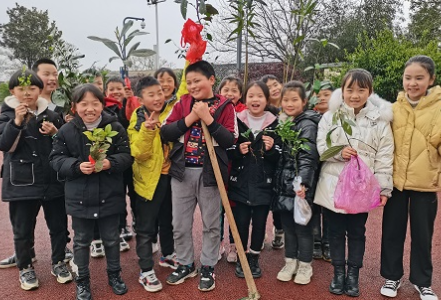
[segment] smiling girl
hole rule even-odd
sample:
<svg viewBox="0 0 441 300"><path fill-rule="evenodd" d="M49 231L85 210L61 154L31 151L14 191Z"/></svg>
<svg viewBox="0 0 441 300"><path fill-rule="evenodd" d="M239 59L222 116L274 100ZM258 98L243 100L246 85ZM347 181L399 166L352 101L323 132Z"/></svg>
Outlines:
<svg viewBox="0 0 441 300"><path fill-rule="evenodd" d="M273 196L273 176L280 153L280 139L273 134L264 132L267 130L274 130L278 123L276 117L266 109L269 98L269 90L263 82L258 81L250 84L247 88L245 95L247 109L238 114L238 126L240 135L231 153L232 159L232 167L230 175L228 195L230 200L234 202L233 212L244 249L248 248L249 227L252 222L251 243L247 256L253 277L261 277L261 270L259 264L259 256L265 235L266 222ZM237 277L244 278L241 262L237 261L235 273Z"/></svg>
<svg viewBox="0 0 441 300"><path fill-rule="evenodd" d="M304 226L295 223L293 218L294 200L297 195L305 199L312 205L319 163L318 154L316 148L316 141L317 127L321 115L311 110L305 110L307 103L306 92L303 83L296 81L291 81L284 85L282 92L282 99L281 103L283 111L278 120L282 122L289 120L295 123L291 129L294 131L300 131L300 137L306 139L310 150L302 150L295 156L290 155L291 149L284 144L282 150L282 155L279 161L277 169L276 184L277 200L275 206L275 210L279 212L285 234L285 265L277 275L277 279L281 281L291 281L292 277L295 275L294 282L298 284L308 284L313 274L311 265L313 249L313 236L311 223ZM296 193L293 189L292 183L297 172L302 179L302 191Z"/></svg>
<svg viewBox="0 0 441 300"><path fill-rule="evenodd" d="M394 118L392 125L396 149L394 159L393 183L394 187L392 194L384 209L382 230L381 275L387 280L381 289L381 294L390 297L396 297L404 271L403 266L404 245L407 229L407 224L410 216L411 251L410 256L410 281L418 291L422 300L434 300L438 299L431 287L433 269L431 255L433 234L438 202L436 193L441 187L441 86L429 87L433 85L435 78L435 64L430 57L419 55L409 59L405 66L403 77L403 84L404 92L401 92L393 106Z"/></svg>
<svg viewBox="0 0 441 300"><path fill-rule="evenodd" d="M377 95L373 95L373 80L371 74L363 69L352 69L342 79L342 88L334 91L329 103L330 110L324 114L320 122L317 137L317 147L320 154L327 150L327 136L332 129L330 136L332 145L346 145L340 153L323 162L313 202L324 207L324 213L328 220L328 231L334 276L329 288L330 293L339 295L344 294L355 297L359 296L359 270L363 265L363 260L365 249L365 225L368 217L368 213L349 214L342 210L335 208L333 196L340 174L351 156L358 156L372 170L381 187L380 198L383 206L392 193L392 168L394 144L390 123L392 119L392 112L391 103L381 99ZM338 109L357 126L352 126L352 134L349 139L340 125L333 122L333 115ZM346 241L347 239L348 255L346 260ZM346 263L348 266L346 275Z"/></svg>

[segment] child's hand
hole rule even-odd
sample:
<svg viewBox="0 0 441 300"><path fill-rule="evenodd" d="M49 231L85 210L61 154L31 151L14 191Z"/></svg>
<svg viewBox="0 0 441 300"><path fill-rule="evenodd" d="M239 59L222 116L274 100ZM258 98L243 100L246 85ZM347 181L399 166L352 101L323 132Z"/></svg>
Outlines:
<svg viewBox="0 0 441 300"><path fill-rule="evenodd" d="M350 160L351 158L351 156L357 156L357 151L354 149L348 146L344 148L343 149L341 153L342 158L346 160Z"/></svg>
<svg viewBox="0 0 441 300"><path fill-rule="evenodd" d="M58 132L58 129L54 126L52 122L47 121L43 121L41 128L38 130L44 135L49 135L51 136Z"/></svg>
<svg viewBox="0 0 441 300"><path fill-rule="evenodd" d="M296 191L296 195L301 198L304 199L305 199L306 195L306 191L305 193L306 190L304 185L301 185L301 189L298 191Z"/></svg>
<svg viewBox="0 0 441 300"><path fill-rule="evenodd" d="M249 147L251 143L252 142L244 142L239 145L239 149L240 153L244 155L248 153L249 153Z"/></svg>
<svg viewBox="0 0 441 300"><path fill-rule="evenodd" d="M383 207L385 206L388 200L388 197L383 195L381 195L380 198L380 206Z"/></svg>
<svg viewBox="0 0 441 300"><path fill-rule="evenodd" d="M103 166L102 170L104 170L102 171L110 169L111 165L110 161L108 159L104 159L103 162Z"/></svg>
<svg viewBox="0 0 441 300"><path fill-rule="evenodd" d="M274 140L273 138L269 136L264 135L263 134L262 139L265 145L265 150L268 151L272 148L274 144Z"/></svg>
<svg viewBox="0 0 441 300"><path fill-rule="evenodd" d="M205 124L210 125L213 121L214 120L210 113L208 105L208 103L200 101L196 101L193 106L192 112L193 110L201 120L204 121Z"/></svg>
<svg viewBox="0 0 441 300"><path fill-rule="evenodd" d="M70 114L66 114L64 118L65 122L67 123L71 121L74 117L74 116Z"/></svg>
<svg viewBox="0 0 441 300"><path fill-rule="evenodd" d="M144 113L145 119L144 126L149 129L153 130L156 129L158 124L159 124L159 119L158 121L155 117L155 111L153 111L150 116L150 117L146 114L148 113Z"/></svg>
<svg viewBox="0 0 441 300"><path fill-rule="evenodd" d="M89 162L83 162L80 164L80 168L81 172L87 175L94 173L95 165Z"/></svg>
<svg viewBox="0 0 441 300"><path fill-rule="evenodd" d="M15 119L14 121L17 126L20 126L22 123L25 117L25 116L28 112L28 105L24 103L22 103L16 107L15 110Z"/></svg>
<svg viewBox="0 0 441 300"><path fill-rule="evenodd" d="M189 115L188 114L185 118L185 123L187 127L189 127L194 123L200 120L199 116L196 114L194 110L192 110Z"/></svg>

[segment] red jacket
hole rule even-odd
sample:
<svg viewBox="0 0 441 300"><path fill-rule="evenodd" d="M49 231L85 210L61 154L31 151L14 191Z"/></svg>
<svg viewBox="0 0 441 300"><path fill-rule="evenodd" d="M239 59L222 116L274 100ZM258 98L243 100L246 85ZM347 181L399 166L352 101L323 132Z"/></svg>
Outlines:
<svg viewBox="0 0 441 300"><path fill-rule="evenodd" d="M175 104L170 114L161 128L161 133L164 140L170 142L174 142L174 146L170 153L170 157L172 164L169 173L172 177L182 181L185 169L184 149L190 134L190 128L185 125L185 117L190 114L193 105L195 100L187 93ZM220 102L218 107L213 116L214 122L207 127L212 137L219 164L225 184L228 179L228 159L226 149L233 146L238 136L237 122L234 107L231 101L220 95L216 95ZM217 184L209 157L205 156L203 167L203 178L204 186L216 186Z"/></svg>

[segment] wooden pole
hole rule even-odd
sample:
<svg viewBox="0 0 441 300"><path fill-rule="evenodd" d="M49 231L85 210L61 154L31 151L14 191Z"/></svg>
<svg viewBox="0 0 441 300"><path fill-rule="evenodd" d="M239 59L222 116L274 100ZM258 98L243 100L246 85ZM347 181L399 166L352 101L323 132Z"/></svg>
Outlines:
<svg viewBox="0 0 441 300"><path fill-rule="evenodd" d="M234 240L241 265L244 273L246 282L248 289L248 298L244 299L261 299L259 294L247 260L243 246L238 232L236 223L230 205L225 187L212 141L211 136L205 123L201 121L207 147L218 186L219 191L221 196L222 202L227 218Z"/></svg>

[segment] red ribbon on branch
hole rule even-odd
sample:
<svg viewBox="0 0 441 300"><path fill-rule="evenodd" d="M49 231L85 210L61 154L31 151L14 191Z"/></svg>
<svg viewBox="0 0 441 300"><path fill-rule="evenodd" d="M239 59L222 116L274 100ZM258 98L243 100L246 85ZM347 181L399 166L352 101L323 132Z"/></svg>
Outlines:
<svg viewBox="0 0 441 300"><path fill-rule="evenodd" d="M182 35L181 40L181 46L184 48L186 44L191 44L187 52L186 58L191 64L201 60L204 53L205 53L207 42L202 39L201 32L203 29L203 25L196 23L189 18L184 24L184 26L181 32Z"/></svg>

